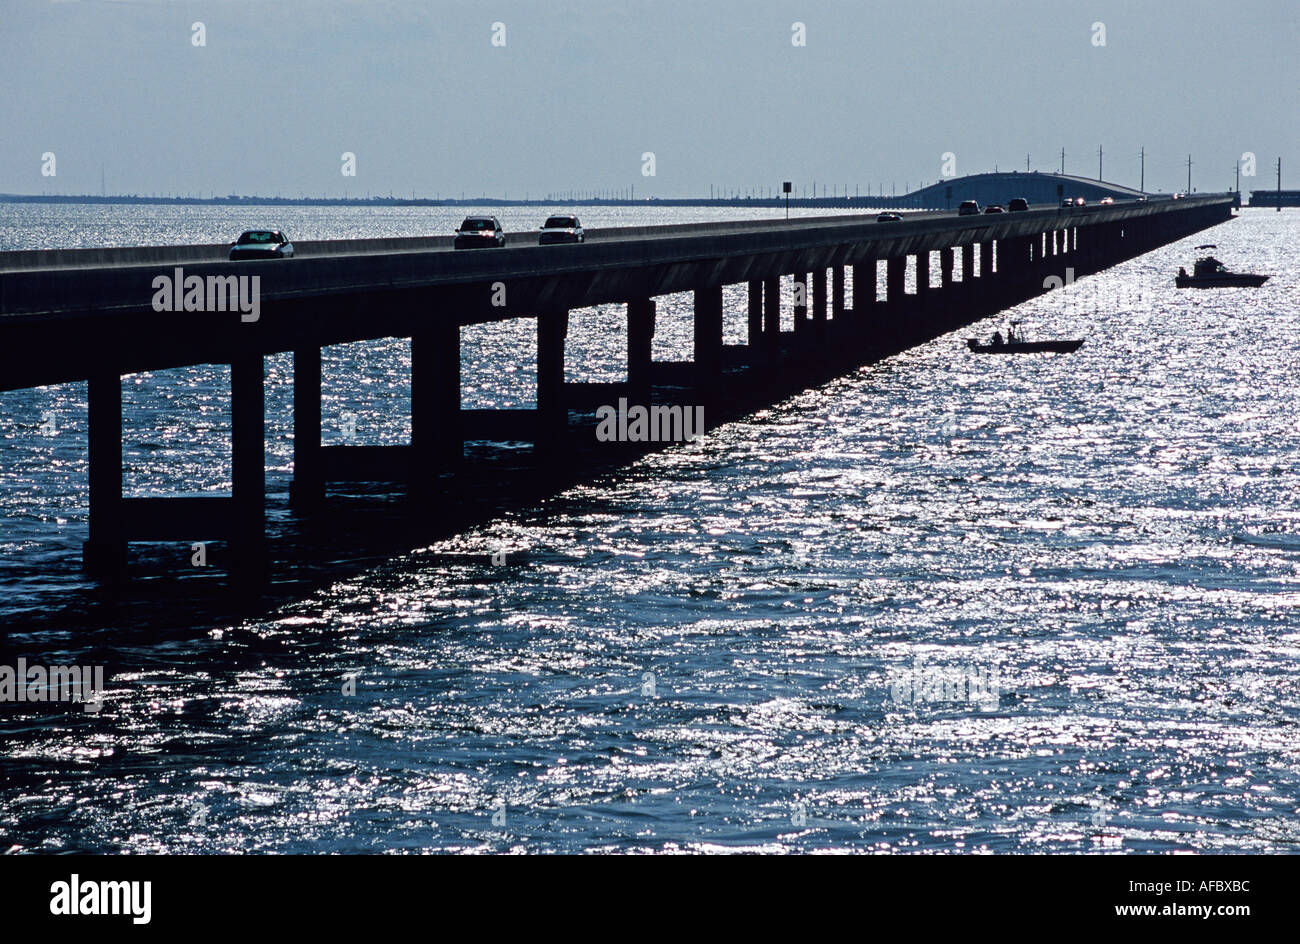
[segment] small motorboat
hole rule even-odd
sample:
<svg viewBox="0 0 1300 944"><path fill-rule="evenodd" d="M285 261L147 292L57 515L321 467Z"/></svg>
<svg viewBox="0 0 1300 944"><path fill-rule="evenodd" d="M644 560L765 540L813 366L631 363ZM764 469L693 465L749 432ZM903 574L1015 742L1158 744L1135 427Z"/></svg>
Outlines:
<svg viewBox="0 0 1300 944"><path fill-rule="evenodd" d="M1258 287L1264 284L1271 276L1265 275L1231 272L1221 262L1211 255L1206 255L1195 262L1192 275L1188 274L1181 266L1175 280L1177 288ZM1217 248L1213 243L1195 247L1200 250Z"/></svg>
<svg viewBox="0 0 1300 944"><path fill-rule="evenodd" d="M1028 340L1021 334L1015 333L1019 322L1014 322L1004 339L1000 332L995 332L990 342L982 343L976 338L967 338L967 345L970 352L986 354L991 353L1008 354L1054 352L1055 353L1070 353L1076 350L1084 343L1082 339L1071 339L1032 341Z"/></svg>

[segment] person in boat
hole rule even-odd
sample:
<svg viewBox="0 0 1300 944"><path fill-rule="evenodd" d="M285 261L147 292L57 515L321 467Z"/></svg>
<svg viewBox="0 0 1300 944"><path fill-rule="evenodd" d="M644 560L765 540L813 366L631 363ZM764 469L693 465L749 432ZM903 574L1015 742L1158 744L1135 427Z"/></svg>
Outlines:
<svg viewBox="0 0 1300 944"><path fill-rule="evenodd" d="M1003 339L1000 331L995 331L992 337L991 344L994 346L999 346L1003 343Z"/></svg>
<svg viewBox="0 0 1300 944"><path fill-rule="evenodd" d="M1007 336L1006 340L1008 344L1015 343L1016 339L1015 334L1015 329L1014 325L1008 328Z"/></svg>
<svg viewBox="0 0 1300 944"><path fill-rule="evenodd" d="M1184 266L1179 266L1178 276L1181 278L1187 278L1188 275Z"/></svg>

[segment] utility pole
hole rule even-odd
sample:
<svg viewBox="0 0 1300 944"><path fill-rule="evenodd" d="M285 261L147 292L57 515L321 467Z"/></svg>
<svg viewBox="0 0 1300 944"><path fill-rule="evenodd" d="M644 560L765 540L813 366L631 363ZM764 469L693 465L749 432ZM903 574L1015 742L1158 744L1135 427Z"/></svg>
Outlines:
<svg viewBox="0 0 1300 944"><path fill-rule="evenodd" d="M1186 193L1191 194L1191 177L1192 159L1190 153L1187 160L1188 172Z"/></svg>
<svg viewBox="0 0 1300 944"><path fill-rule="evenodd" d="M1066 149L1062 148L1060 158L1061 161L1060 166L1060 174L1064 176L1065 166L1065 150Z"/></svg>
<svg viewBox="0 0 1300 944"><path fill-rule="evenodd" d="M1281 200L1281 159L1279 155L1277 161L1277 201L1276 208L1277 212L1280 212L1282 203Z"/></svg>
<svg viewBox="0 0 1300 944"><path fill-rule="evenodd" d="M1235 191L1240 195L1240 159L1239 157L1235 163L1236 178L1235 187Z"/></svg>
<svg viewBox="0 0 1300 944"><path fill-rule="evenodd" d="M1031 154L1027 153L1026 158L1026 172L1029 173L1030 171L1030 155Z"/></svg>
<svg viewBox="0 0 1300 944"><path fill-rule="evenodd" d="M1140 191L1145 192L1144 181L1145 150L1143 145L1140 152L1141 169L1140 186Z"/></svg>
<svg viewBox="0 0 1300 944"><path fill-rule="evenodd" d="M1099 161L1099 169L1098 180L1103 181L1103 173L1102 169L1103 165L1103 147L1099 145L1098 153Z"/></svg>

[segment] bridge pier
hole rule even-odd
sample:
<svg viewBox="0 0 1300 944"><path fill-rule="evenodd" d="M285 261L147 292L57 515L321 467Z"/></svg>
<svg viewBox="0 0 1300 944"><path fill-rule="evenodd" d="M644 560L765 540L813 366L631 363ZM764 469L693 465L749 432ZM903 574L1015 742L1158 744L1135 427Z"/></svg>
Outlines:
<svg viewBox="0 0 1300 944"><path fill-rule="evenodd" d="M116 369L98 371L89 379L89 418L88 441L89 471L89 535L83 547L83 567L98 578L117 578L125 573L129 541L193 541L206 538L225 539L230 549L230 573L240 577L262 577L265 567L265 439L264 359L260 353L242 354L231 361L232 496L126 498L122 493L122 414L121 377Z"/></svg>
<svg viewBox="0 0 1300 944"><path fill-rule="evenodd" d="M859 331L873 322L878 289L877 270L877 261L872 259L866 262L855 264L853 268L853 299L852 308L854 321Z"/></svg>
<svg viewBox="0 0 1300 944"><path fill-rule="evenodd" d="M694 292L694 318L693 322L695 375L696 385L703 387L715 383L721 372L723 351L723 290L721 285L697 288Z"/></svg>
<svg viewBox="0 0 1300 944"><path fill-rule="evenodd" d="M780 310L781 288L779 277L771 277L763 281L763 304L764 332L763 343L769 365L776 365L779 361L781 346L781 323Z"/></svg>
<svg viewBox="0 0 1300 944"><path fill-rule="evenodd" d="M627 304L628 343L627 347L628 365L627 372L630 401L647 405L650 396L651 382L653 339L655 331L656 303L651 297L631 299Z"/></svg>
<svg viewBox="0 0 1300 944"><path fill-rule="evenodd" d="M97 577L114 577L124 572L127 560L127 543L123 529L122 484L122 407L121 378L116 368L93 373L88 382L89 535L83 546L83 567Z"/></svg>
<svg viewBox="0 0 1300 944"><path fill-rule="evenodd" d="M838 322L843 318L846 307L846 274L844 265L836 264L832 270L832 285L831 304L832 318Z"/></svg>
<svg viewBox="0 0 1300 944"><path fill-rule="evenodd" d="M748 304L747 317L747 330L748 360L751 365L761 363L763 356L762 346L763 324L763 284L761 280L749 280L747 298Z"/></svg>
<svg viewBox="0 0 1300 944"><path fill-rule="evenodd" d="M920 320L927 319L930 299L930 251L921 251L916 256L916 305Z"/></svg>
<svg viewBox="0 0 1300 944"><path fill-rule="evenodd" d="M810 292L810 281L808 273L796 273L793 277L794 281L792 287L794 296L793 307L793 330L796 337L804 337L808 327L808 316Z"/></svg>
<svg viewBox="0 0 1300 944"><path fill-rule="evenodd" d="M290 503L295 507L309 507L324 498L325 477L321 439L322 423L322 359L320 345L313 345L293 349L293 417L294 445L293 476L290 486Z"/></svg>
<svg viewBox="0 0 1300 944"><path fill-rule="evenodd" d="M565 395L565 341L567 337L569 314L568 309L555 309L537 315L536 405L537 416L534 444L536 452L549 452L559 447L568 424L568 407Z"/></svg>
<svg viewBox="0 0 1300 944"><path fill-rule="evenodd" d="M812 311L813 335L816 341L820 343L826 341L827 331L827 294L828 290L826 269L820 266L813 272L812 293Z"/></svg>
<svg viewBox="0 0 1300 944"><path fill-rule="evenodd" d="M886 281L885 320L883 324L878 324L879 340L883 346L892 347L907 335L907 299L905 290L906 256L894 256L886 259Z"/></svg>
<svg viewBox="0 0 1300 944"><path fill-rule="evenodd" d="M460 326L455 318L440 317L423 326L411 337L411 446L410 479L413 492L422 491L429 482L429 476L456 467L463 458L464 440L461 418L461 371Z"/></svg>
<svg viewBox="0 0 1300 944"><path fill-rule="evenodd" d="M251 575L260 574L266 567L265 542L265 424L264 357L259 353L238 356L231 363L232 473L232 495L235 517L231 539L233 554L231 569Z"/></svg>

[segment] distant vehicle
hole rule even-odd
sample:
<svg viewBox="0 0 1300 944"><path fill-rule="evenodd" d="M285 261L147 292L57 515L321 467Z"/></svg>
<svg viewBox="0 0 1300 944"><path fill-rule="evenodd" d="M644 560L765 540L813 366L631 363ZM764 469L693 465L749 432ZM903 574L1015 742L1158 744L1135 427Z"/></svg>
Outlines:
<svg viewBox="0 0 1300 944"><path fill-rule="evenodd" d="M1064 198L1060 207L1065 208L1071 208L1075 205L1074 198Z"/></svg>
<svg viewBox="0 0 1300 944"><path fill-rule="evenodd" d="M506 243L505 233L498 219L494 217L470 217L465 219L455 234L454 249L504 247Z"/></svg>
<svg viewBox="0 0 1300 944"><path fill-rule="evenodd" d="M1182 192L1176 192L1172 195L1172 199L1176 200L1184 198L1186 194Z"/></svg>
<svg viewBox="0 0 1300 944"><path fill-rule="evenodd" d="M1076 206L1085 206L1086 202L1085 198L1081 197L1076 197L1074 201Z"/></svg>
<svg viewBox="0 0 1300 944"><path fill-rule="evenodd" d="M1019 211L1027 211L1029 207L1028 201L1024 198L1017 197L1010 200L1008 204L1008 210L1012 212Z"/></svg>
<svg viewBox="0 0 1300 944"><path fill-rule="evenodd" d="M539 239L539 245L570 243L581 243L585 241L585 235L577 217L570 215L553 215L547 219L541 228Z"/></svg>
<svg viewBox="0 0 1300 944"><path fill-rule="evenodd" d="M1099 201L1099 204L1104 205L1109 205L1114 204L1115 201L1113 197L1108 196L1103 198Z"/></svg>
<svg viewBox="0 0 1300 944"><path fill-rule="evenodd" d="M900 214L891 212L882 212L877 216L876 221L879 222L895 222L903 220Z"/></svg>
<svg viewBox="0 0 1300 944"><path fill-rule="evenodd" d="M996 214L1005 212L1004 208L999 205L992 204L987 206L984 210L984 214Z"/></svg>
<svg viewBox="0 0 1300 944"><path fill-rule="evenodd" d="M1145 196L1140 196L1136 198L1135 202L1147 202L1148 198L1144 195Z"/></svg>
<svg viewBox="0 0 1300 944"><path fill-rule="evenodd" d="M251 230L245 232L232 244L229 255L230 260L289 258L294 256L294 247L282 230Z"/></svg>
<svg viewBox="0 0 1300 944"><path fill-rule="evenodd" d="M974 200L966 200L961 203L958 212L959 215L978 215L980 212L979 204Z"/></svg>

